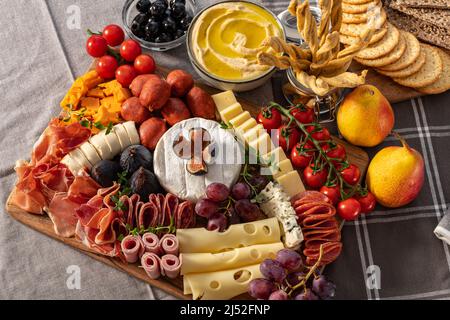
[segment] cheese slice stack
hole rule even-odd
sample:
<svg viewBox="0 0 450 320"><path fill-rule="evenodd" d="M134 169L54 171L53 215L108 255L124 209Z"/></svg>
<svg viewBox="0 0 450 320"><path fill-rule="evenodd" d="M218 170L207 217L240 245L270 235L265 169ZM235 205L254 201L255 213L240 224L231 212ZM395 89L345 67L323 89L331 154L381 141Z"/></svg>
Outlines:
<svg viewBox="0 0 450 320"><path fill-rule="evenodd" d="M61 163L65 164L75 176L79 174L86 169L90 170L93 166L102 160L110 160L131 145L140 144L140 139L134 122L130 121L114 126L110 132L106 134L107 130L104 130L93 136L78 148L72 151L61 160Z"/></svg>
<svg viewBox="0 0 450 320"><path fill-rule="evenodd" d="M280 241L281 235L279 225L276 218L272 218L249 223L233 225L223 233L216 231L209 231L203 228L193 229L178 229L176 235L180 245L180 258L182 262L181 273L183 274L184 294L192 294L193 299L216 300L230 299L246 292L250 281L262 277L259 266L262 261L267 258L274 258L279 250L285 248Z"/></svg>
<svg viewBox="0 0 450 320"><path fill-rule="evenodd" d="M277 182L283 187L285 193L291 198L305 190L298 171L294 169L290 161L286 156L282 148L275 146L270 136L263 127L252 118L249 112L243 110L232 91L226 91L212 96L222 120L228 125L232 127L236 135L240 141L249 147L252 152L250 156L250 161L254 160L252 154L260 156L269 166L267 169L263 168L261 174L272 175Z"/></svg>

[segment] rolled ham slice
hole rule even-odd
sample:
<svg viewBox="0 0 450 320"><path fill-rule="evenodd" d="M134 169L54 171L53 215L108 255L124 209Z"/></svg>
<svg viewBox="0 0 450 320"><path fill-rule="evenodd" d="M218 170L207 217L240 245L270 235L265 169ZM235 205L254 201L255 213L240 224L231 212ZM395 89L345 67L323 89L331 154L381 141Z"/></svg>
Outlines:
<svg viewBox="0 0 450 320"><path fill-rule="evenodd" d="M159 256L162 252L161 243L158 236L152 233L146 233L142 236L142 240L146 252L153 253Z"/></svg>
<svg viewBox="0 0 450 320"><path fill-rule="evenodd" d="M141 260L141 264L147 274L150 278L154 280L158 279L161 275L160 259L159 258L156 254L147 252L142 256Z"/></svg>
<svg viewBox="0 0 450 320"><path fill-rule="evenodd" d="M121 244L121 248L127 262L129 263L133 263L137 262L139 258L144 252L144 247L142 241L139 236L137 236L129 235L122 240Z"/></svg>
<svg viewBox="0 0 450 320"><path fill-rule="evenodd" d="M163 275L167 276L169 278L173 279L179 276L181 267L181 263L180 259L176 256L171 254L166 254L168 255L164 255L161 259L161 267Z"/></svg>
<svg viewBox="0 0 450 320"><path fill-rule="evenodd" d="M179 244L178 240L176 236L172 234L166 234L161 238L160 242L160 246L165 253L173 255L178 256L179 252Z"/></svg>

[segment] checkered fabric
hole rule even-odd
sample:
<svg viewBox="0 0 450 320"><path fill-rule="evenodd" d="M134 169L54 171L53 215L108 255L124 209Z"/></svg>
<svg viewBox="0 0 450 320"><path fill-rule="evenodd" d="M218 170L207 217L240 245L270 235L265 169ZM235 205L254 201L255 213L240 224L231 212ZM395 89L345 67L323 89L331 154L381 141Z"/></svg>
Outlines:
<svg viewBox="0 0 450 320"><path fill-rule="evenodd" d="M337 284L337 299L442 299L450 298L450 261L449 246L434 235L433 231L445 213L450 199L450 162L448 158L450 154L450 92L442 94L414 99L393 105L396 121L394 130L403 136L411 147L417 150L423 155L426 170L424 187L417 199L408 206L397 209L389 209L378 206L376 211L353 222L345 224L342 231L344 249L338 260L326 268L326 273ZM383 147L400 144L394 137L388 137L385 142L375 148L366 149L371 158ZM269 8L278 13L286 9L289 1L274 1L265 3ZM274 95L281 100L280 85L284 81L282 77L274 80Z"/></svg>

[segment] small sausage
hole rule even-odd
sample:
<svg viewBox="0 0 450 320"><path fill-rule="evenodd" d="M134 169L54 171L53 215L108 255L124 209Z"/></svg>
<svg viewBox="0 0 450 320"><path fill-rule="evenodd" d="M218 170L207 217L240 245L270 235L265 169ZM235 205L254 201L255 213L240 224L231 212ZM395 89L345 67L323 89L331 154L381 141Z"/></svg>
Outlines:
<svg viewBox="0 0 450 320"><path fill-rule="evenodd" d="M169 125L172 126L179 122L190 118L191 115L189 110L185 104L181 99L177 98L169 98L169 99L160 112Z"/></svg>
<svg viewBox="0 0 450 320"><path fill-rule="evenodd" d="M161 137L162 137L167 130L167 126L165 121L161 119L156 117L152 117L141 124L139 129L139 133L142 146L143 145L149 149L154 150Z"/></svg>
<svg viewBox="0 0 450 320"><path fill-rule="evenodd" d="M142 89L140 96L139 96L141 104L146 107L151 111L161 109L166 103L170 97L171 91L170 85L164 80L160 78L153 77L146 81Z"/></svg>
<svg viewBox="0 0 450 320"><path fill-rule="evenodd" d="M139 97L139 96L146 81L152 78L156 78L160 79L161 78L157 75L153 74L146 74L144 75L140 75L135 78L132 82L129 88L132 92L132 93L135 97Z"/></svg>
<svg viewBox="0 0 450 320"><path fill-rule="evenodd" d="M167 78L167 82L171 85L171 92L173 97L182 97L186 95L190 91L194 85L194 81L192 75L182 70L174 70L168 74Z"/></svg>
<svg viewBox="0 0 450 320"><path fill-rule="evenodd" d="M124 102L121 107L121 115L124 120L129 121L133 121L139 124L142 123L151 117L150 111L140 103L140 99L136 97L131 97Z"/></svg>
<svg viewBox="0 0 450 320"><path fill-rule="evenodd" d="M190 110L195 117L201 117L206 119L215 120L216 116L215 115L215 105L214 101L210 95L202 89L198 87L193 87L189 92L186 97L187 103Z"/></svg>

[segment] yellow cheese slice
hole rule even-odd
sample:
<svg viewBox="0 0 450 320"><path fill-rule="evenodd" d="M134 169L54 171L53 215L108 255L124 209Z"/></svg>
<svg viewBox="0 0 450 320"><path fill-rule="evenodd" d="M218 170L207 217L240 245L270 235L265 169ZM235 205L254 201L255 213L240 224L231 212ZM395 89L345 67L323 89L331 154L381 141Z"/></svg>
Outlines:
<svg viewBox="0 0 450 320"><path fill-rule="evenodd" d="M240 114L243 113L243 110L240 104L239 103L235 103L230 106L226 108L222 111L220 113L222 119L225 123L229 123L230 121L231 120Z"/></svg>
<svg viewBox="0 0 450 320"><path fill-rule="evenodd" d="M277 252L284 248L282 241L271 244L256 245L242 248L237 248L229 251L218 253L187 253L181 254L182 267L181 268L181 274L184 275L192 273L200 273L218 271L227 270L259 263L268 258L274 259Z"/></svg>
<svg viewBox="0 0 450 320"><path fill-rule="evenodd" d="M95 148L88 142L86 142L80 146L80 150L91 164L94 165L99 162L101 161L101 159Z"/></svg>
<svg viewBox="0 0 450 320"><path fill-rule="evenodd" d="M127 132L132 145L136 145L140 144L140 138L134 122L132 121L127 121L129 122L124 122L123 125L125 128Z"/></svg>
<svg viewBox="0 0 450 320"><path fill-rule="evenodd" d="M113 129L118 138L122 151L124 150L131 145L131 141L128 135L128 133L124 126L121 124L115 125Z"/></svg>
<svg viewBox="0 0 450 320"><path fill-rule="evenodd" d="M225 232L209 231L204 228L184 229L178 229L176 234L180 244L180 253L212 253L223 252L232 249L260 244L274 243L280 241L280 228L276 218L267 219L241 224L231 225Z"/></svg>
<svg viewBox="0 0 450 320"><path fill-rule="evenodd" d="M277 164L270 166L272 175L274 179L276 179L281 176L294 170L294 169L290 160L288 159L282 161Z"/></svg>
<svg viewBox="0 0 450 320"><path fill-rule="evenodd" d="M257 139L261 135L264 133L266 133L266 131L262 125L261 124L257 124L257 125L247 131L243 134L243 139L244 137L245 142L249 143L253 140Z"/></svg>
<svg viewBox="0 0 450 320"><path fill-rule="evenodd" d="M257 151L259 155L264 155L271 151L274 147L274 145L269 134L266 133L268 132L263 132L258 138L253 140L254 141L249 142L249 147Z"/></svg>
<svg viewBox="0 0 450 320"><path fill-rule="evenodd" d="M104 160L111 160L114 156L110 148L102 135L97 134L97 135L92 136L89 141L96 150L101 158Z"/></svg>
<svg viewBox="0 0 450 320"><path fill-rule="evenodd" d="M229 122L233 128L235 128L241 125L246 121L251 118L250 112L246 111L244 112L243 112L234 118L230 120L229 121Z"/></svg>
<svg viewBox="0 0 450 320"><path fill-rule="evenodd" d="M88 160L84 154L79 148L77 148L69 153L71 158L75 161L80 164L81 168L86 168L90 170L92 167L93 166Z"/></svg>
<svg viewBox="0 0 450 320"><path fill-rule="evenodd" d="M225 109L226 108L237 102L236 98L233 92L231 91L226 91L212 96L213 99L216 105L216 107L219 112L219 113Z"/></svg>
<svg viewBox="0 0 450 320"><path fill-rule="evenodd" d="M240 139L240 141L245 143L246 142L243 136L244 136L245 133L256 126L257 126L257 123L255 119L254 118L250 118L241 125L235 128L235 132L236 136Z"/></svg>
<svg viewBox="0 0 450 320"><path fill-rule="evenodd" d="M298 171L294 170L279 177L275 179L283 188L283 189L286 193L291 198L301 192L305 191L305 188L303 184L299 174Z"/></svg>
<svg viewBox="0 0 450 320"><path fill-rule="evenodd" d="M229 270L207 273L188 274L184 276L184 290L185 294L192 293L193 299L210 300L228 300L243 293L247 292L249 282L255 279L263 277L259 269L259 264L252 265Z"/></svg>

